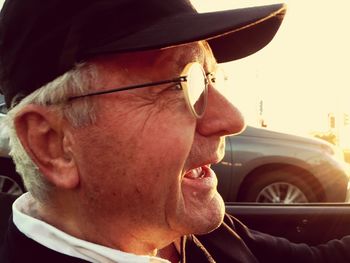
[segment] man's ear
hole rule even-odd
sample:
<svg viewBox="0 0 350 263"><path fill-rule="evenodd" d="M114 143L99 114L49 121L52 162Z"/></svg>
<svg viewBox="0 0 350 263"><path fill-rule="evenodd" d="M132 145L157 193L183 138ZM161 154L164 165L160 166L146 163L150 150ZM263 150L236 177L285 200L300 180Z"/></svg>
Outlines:
<svg viewBox="0 0 350 263"><path fill-rule="evenodd" d="M19 138L23 146L28 154L37 166L45 178L55 186L62 188L70 189L76 187L79 183L79 176L71 147L72 137L69 129L67 129L67 124L63 119L61 115L55 111L39 105L29 105L16 115L15 120L15 127Z"/></svg>

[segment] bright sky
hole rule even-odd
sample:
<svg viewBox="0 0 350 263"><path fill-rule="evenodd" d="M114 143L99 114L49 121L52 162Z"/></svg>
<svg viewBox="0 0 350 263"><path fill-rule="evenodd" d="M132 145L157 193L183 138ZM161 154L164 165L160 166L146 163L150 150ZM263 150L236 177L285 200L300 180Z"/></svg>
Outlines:
<svg viewBox="0 0 350 263"><path fill-rule="evenodd" d="M232 99L245 115L248 123L257 124L258 102L264 100L264 116L269 127L303 133L312 130L324 130L327 126L327 114L332 111L336 116L340 116L345 112L350 113L350 36L349 32L350 20L349 12L350 0L286 0L288 7L286 18L275 38L268 46L261 51L247 58L223 65L230 76L233 86ZM269 3L278 1L258 0L254 1L242 0L193 0L199 10L204 11L216 9L234 8L240 6ZM340 127L343 133L345 127ZM4 2L0 0L0 5Z"/></svg>
<svg viewBox="0 0 350 263"><path fill-rule="evenodd" d="M335 0L331 1L317 0L287 0L288 9L285 20L275 38L268 46L259 52L247 58L224 65L233 79L234 88L232 94L235 103L239 106L245 114L248 123L257 123L257 107L259 100L264 99L265 115L269 127L301 133L308 132L312 130L324 130L327 126L328 113L332 112L340 116L345 112L350 113L350 38L349 30L350 24L350 17L348 13L350 6L350 0ZM209 2L213 2L217 5L222 2L221 8L240 5L249 1L203 0L194 0L193 2L207 3L202 8L209 11ZM254 1L260 4L268 1Z"/></svg>

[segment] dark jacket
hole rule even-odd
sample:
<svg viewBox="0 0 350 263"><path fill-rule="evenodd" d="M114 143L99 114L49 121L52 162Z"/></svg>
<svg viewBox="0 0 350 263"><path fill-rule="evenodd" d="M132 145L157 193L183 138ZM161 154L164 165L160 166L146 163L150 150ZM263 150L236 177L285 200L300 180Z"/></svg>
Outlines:
<svg viewBox="0 0 350 263"><path fill-rule="evenodd" d="M220 230L213 232L215 242L207 242L206 240L192 236L187 237L183 242L182 251L182 262L192 263L219 262L226 263L231 262L244 263L242 262L257 263L257 261L239 237L232 232L220 228ZM45 247L27 237L18 230L11 220L9 224L9 227L3 243L0 250L0 263L21 263L25 262L46 263L82 263L87 261L59 253ZM220 238L229 239L223 244L227 246L220 246Z"/></svg>
<svg viewBox="0 0 350 263"><path fill-rule="evenodd" d="M21 263L25 262L46 263L82 263L87 261L73 257L68 256L54 251L43 246L31 239L22 234L17 228L11 220L8 230L3 243L0 249L0 263Z"/></svg>
<svg viewBox="0 0 350 263"><path fill-rule="evenodd" d="M249 229L238 220L231 216L227 215L225 219L225 222L230 229L234 229L237 234L244 242L252 253L260 263L275 263L273 262L293 263L346 263L350 262L350 235L339 239L332 240L327 243L316 246L310 246L306 244L299 244L293 243L284 238L277 237Z"/></svg>
<svg viewBox="0 0 350 263"><path fill-rule="evenodd" d="M293 263L313 262L318 263L326 262L333 263L346 263L350 262L350 236L347 236L340 240L334 240L322 245L311 247L305 244L298 244L292 243L285 239L276 237L249 229L234 217L226 215L223 224L217 229L209 234L198 236L191 235L183 239L181 252L182 256L181 262L194 263L218 262L219 263L272 263L276 262ZM43 246L21 233L13 223L10 217L6 228L2 234L3 241L0 247L0 263L20 263L24 262L47 263L81 263L86 261L56 252Z"/></svg>

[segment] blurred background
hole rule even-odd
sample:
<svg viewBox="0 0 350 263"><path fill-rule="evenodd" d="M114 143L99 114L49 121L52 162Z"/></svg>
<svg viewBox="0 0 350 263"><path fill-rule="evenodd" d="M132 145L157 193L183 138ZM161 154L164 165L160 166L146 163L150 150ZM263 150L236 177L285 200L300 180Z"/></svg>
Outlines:
<svg viewBox="0 0 350 263"><path fill-rule="evenodd" d="M278 33L271 43L258 53L240 60L224 64L225 69L230 78L233 92L229 94L231 100L243 111L247 124L285 131L290 133L305 134L311 135L325 139L347 151L350 147L350 37L349 33L350 19L348 12L350 8L350 1L346 0L320 1L316 0L293 0L285 2L289 8L284 21ZM200 11L218 10L242 6L258 5L274 3L279 1L250 1L218 0L214 1L204 0L193 0L193 2Z"/></svg>

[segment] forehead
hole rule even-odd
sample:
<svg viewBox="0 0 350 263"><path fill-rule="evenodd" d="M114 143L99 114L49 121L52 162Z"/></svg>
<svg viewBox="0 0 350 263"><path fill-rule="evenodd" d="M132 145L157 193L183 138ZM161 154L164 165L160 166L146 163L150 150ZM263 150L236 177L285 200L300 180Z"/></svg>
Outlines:
<svg viewBox="0 0 350 263"><path fill-rule="evenodd" d="M185 64L196 61L204 65L208 64L215 63L215 60L208 44L204 42L198 42L176 47L165 49L160 51L158 56L156 56L155 60L155 64L165 65L170 62L172 66L179 70L183 69L184 65Z"/></svg>
<svg viewBox="0 0 350 263"><path fill-rule="evenodd" d="M187 63L196 61L209 67L214 66L216 61L209 46L204 40L200 42L196 42L184 45L155 50L140 52L127 53L102 56L94 59L94 62L101 64L106 68L111 68L115 70L118 68L126 69L136 67L157 67L170 69L172 71L181 71Z"/></svg>

